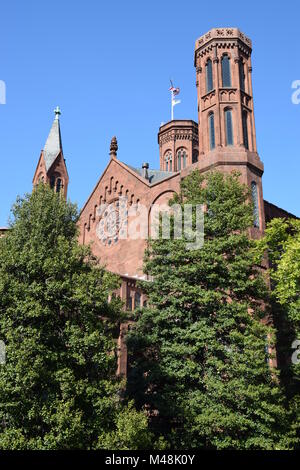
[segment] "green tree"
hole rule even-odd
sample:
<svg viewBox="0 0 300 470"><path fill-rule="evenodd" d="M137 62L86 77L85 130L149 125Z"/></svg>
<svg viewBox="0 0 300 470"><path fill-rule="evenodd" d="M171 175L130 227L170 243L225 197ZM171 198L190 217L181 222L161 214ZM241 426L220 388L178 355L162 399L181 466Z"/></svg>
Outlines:
<svg viewBox="0 0 300 470"><path fill-rule="evenodd" d="M154 280L142 283L148 295L148 307L136 313L136 324L128 338L130 369L128 394L135 399L137 406L148 410L154 431L161 430L173 448L185 448L284 449L294 447L294 433L289 428L289 416L286 410L283 393L278 383L277 372L270 367L270 358L266 348L271 349L274 341L273 328L261 320L268 318L267 303L268 291L260 270L254 263L254 243L248 236L249 229L253 224L253 208L249 201L249 190L239 182L239 175L234 173L227 176L215 171L203 178L197 170L183 180L180 193L170 203L185 204L204 204L206 208L204 219L205 240L202 249L186 250L186 239L160 239L151 241L145 259L145 272Z"/></svg>
<svg viewBox="0 0 300 470"><path fill-rule="evenodd" d="M114 298L108 303L108 294L119 286L119 280L103 269L88 247L80 246L77 241L78 236L76 224L78 216L76 207L65 201L46 186L40 184L31 194L22 199L18 199L13 209L13 220L8 234L0 240L0 337L6 344L6 364L0 365L0 449L91 449L99 446L99 437L116 430L116 422L123 408L120 398L122 384L116 376L116 337L121 308L120 301ZM146 420L141 427L146 435Z"/></svg>
<svg viewBox="0 0 300 470"><path fill-rule="evenodd" d="M157 441L154 441L154 437L152 433L148 431L148 421L146 413L136 411L131 401L126 408L125 406L115 419L115 428L112 432L100 434L97 448L99 449L130 450L147 450L152 449L163 450L167 448L167 442L160 436Z"/></svg>
<svg viewBox="0 0 300 470"><path fill-rule="evenodd" d="M300 221L297 219L273 219L268 225L266 229L264 238L258 243L258 252L260 257L267 251L271 266L269 272L272 283L272 296L274 304L275 318L282 332L280 343L278 347L281 354L281 375L286 387L286 393L290 400L291 406L294 411L294 425L299 434L300 422Z"/></svg>

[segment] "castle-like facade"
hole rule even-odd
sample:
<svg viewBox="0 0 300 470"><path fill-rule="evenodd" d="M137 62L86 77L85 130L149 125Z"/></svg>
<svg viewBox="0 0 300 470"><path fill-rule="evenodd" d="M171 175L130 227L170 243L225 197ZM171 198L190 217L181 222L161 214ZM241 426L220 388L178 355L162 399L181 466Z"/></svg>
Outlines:
<svg viewBox="0 0 300 470"><path fill-rule="evenodd" d="M135 238L121 236L126 227L116 224L123 200L129 207L146 208L148 218L151 219L154 204L166 204L173 195L179 191L181 179L197 168L202 173L215 169L227 173L236 170L241 174L241 181L250 187L254 205L254 222L250 235L255 238L261 237L264 231L266 222L275 217L289 217L288 213L264 200L262 178L264 167L257 151L252 82L252 66L251 62L252 44L250 39L237 28L215 28L199 38L195 44L194 66L195 64L198 113L198 123L192 120L173 120L161 126L158 133L159 155L160 169L150 169L148 164L141 162L134 168L119 159L117 140L114 136L111 142L109 162L81 211L79 220L80 244L91 244L93 252L109 270L121 276L122 284L119 293L129 311L147 302L143 293L136 285L137 279L146 279L143 270L143 257L147 241L145 237ZM60 112L57 107L54 121L44 148L41 153L33 180L34 185L41 181L49 183L52 188L66 197L69 179L63 153L59 117ZM120 346L122 352L118 371L126 374L126 350L122 339L126 328L125 324L121 329ZM113 232L106 229L110 225L114 225ZM108 210L102 210L105 204Z"/></svg>

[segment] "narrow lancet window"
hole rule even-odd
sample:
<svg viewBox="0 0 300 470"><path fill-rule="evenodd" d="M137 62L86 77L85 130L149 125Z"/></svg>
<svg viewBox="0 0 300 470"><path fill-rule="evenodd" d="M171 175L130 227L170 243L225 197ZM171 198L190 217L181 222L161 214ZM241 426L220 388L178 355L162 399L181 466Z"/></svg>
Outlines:
<svg viewBox="0 0 300 470"><path fill-rule="evenodd" d="M253 181L251 184L251 189L253 205L253 211L254 223L254 227L259 228L260 226L259 215L259 211L258 194L257 183Z"/></svg>
<svg viewBox="0 0 300 470"><path fill-rule="evenodd" d="M222 59L222 81L223 87L230 87L232 86L231 81L231 73L230 60L228 56L229 55L224 55Z"/></svg>
<svg viewBox="0 0 300 470"><path fill-rule="evenodd" d="M210 150L214 149L215 147L215 129L214 118L214 114L212 113L210 114L209 115L209 134Z"/></svg>
<svg viewBox="0 0 300 470"><path fill-rule="evenodd" d="M232 110L225 110L225 121L226 139L226 145L233 145L233 129L232 114Z"/></svg>
<svg viewBox="0 0 300 470"><path fill-rule="evenodd" d="M206 91L208 92L212 90L213 88L213 75L212 66L212 62L210 59L207 61L206 68Z"/></svg>

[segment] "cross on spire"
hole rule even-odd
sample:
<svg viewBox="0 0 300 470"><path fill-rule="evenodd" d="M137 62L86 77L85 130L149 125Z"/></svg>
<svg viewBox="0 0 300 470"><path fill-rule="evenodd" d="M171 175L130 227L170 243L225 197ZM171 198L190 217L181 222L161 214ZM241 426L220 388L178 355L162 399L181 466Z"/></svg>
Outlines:
<svg viewBox="0 0 300 470"><path fill-rule="evenodd" d="M55 119L57 119L58 121L60 114L61 116L61 112L59 106L57 106L54 111L55 115Z"/></svg>

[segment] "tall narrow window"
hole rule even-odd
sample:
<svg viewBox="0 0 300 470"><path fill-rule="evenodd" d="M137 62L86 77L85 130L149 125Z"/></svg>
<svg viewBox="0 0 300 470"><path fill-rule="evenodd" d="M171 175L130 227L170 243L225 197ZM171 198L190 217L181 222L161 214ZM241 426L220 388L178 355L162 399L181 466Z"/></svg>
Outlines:
<svg viewBox="0 0 300 470"><path fill-rule="evenodd" d="M126 303L126 306L127 310L132 311L133 304L132 297L129 295L128 295Z"/></svg>
<svg viewBox="0 0 300 470"><path fill-rule="evenodd" d="M134 303L135 303L134 308L139 308L141 305L141 294L139 292L135 292Z"/></svg>
<svg viewBox="0 0 300 470"><path fill-rule="evenodd" d="M181 152L179 151L177 155L177 171L180 171L181 169Z"/></svg>
<svg viewBox="0 0 300 470"><path fill-rule="evenodd" d="M226 145L233 145L233 131L232 114L232 110L227 110L229 109L225 110L225 121L226 139Z"/></svg>
<svg viewBox="0 0 300 470"><path fill-rule="evenodd" d="M198 160L198 151L194 151L192 155L192 163L196 163Z"/></svg>
<svg viewBox="0 0 300 470"><path fill-rule="evenodd" d="M172 171L172 155L170 151L165 157L165 170L168 171Z"/></svg>
<svg viewBox="0 0 300 470"><path fill-rule="evenodd" d="M224 55L222 59L222 81L223 87L231 87L231 79L230 60L228 56L229 55Z"/></svg>
<svg viewBox="0 0 300 470"><path fill-rule="evenodd" d="M240 83L240 87L242 91L245 91L245 79L244 64L242 60L240 60L239 63L239 69Z"/></svg>
<svg viewBox="0 0 300 470"><path fill-rule="evenodd" d="M260 228L259 216L259 212L258 195L258 191L256 182L253 181L251 184L251 189L253 204L253 209L254 223L254 227Z"/></svg>
<svg viewBox="0 0 300 470"><path fill-rule="evenodd" d="M249 149L248 132L248 125L247 120L248 122L247 116L247 112L245 111L243 111L242 116L242 120L243 134L243 138L244 144L246 149Z"/></svg>
<svg viewBox="0 0 300 470"><path fill-rule="evenodd" d="M50 187L52 190L55 186L55 176L51 176L50 181Z"/></svg>
<svg viewBox="0 0 300 470"><path fill-rule="evenodd" d="M62 184L62 180L59 178L58 177L56 184L56 192L59 193L60 193Z"/></svg>
<svg viewBox="0 0 300 470"><path fill-rule="evenodd" d="M183 164L183 168L187 167L186 166L186 153L184 150L182 153Z"/></svg>
<svg viewBox="0 0 300 470"><path fill-rule="evenodd" d="M213 88L213 75L212 66L212 62L210 59L207 61L206 68L206 91L208 92L212 90Z"/></svg>
<svg viewBox="0 0 300 470"><path fill-rule="evenodd" d="M211 150L215 148L215 131L214 118L214 114L212 113L210 113L208 118L209 120L209 136L210 148Z"/></svg>

